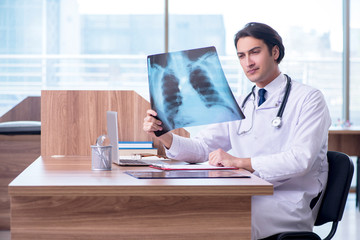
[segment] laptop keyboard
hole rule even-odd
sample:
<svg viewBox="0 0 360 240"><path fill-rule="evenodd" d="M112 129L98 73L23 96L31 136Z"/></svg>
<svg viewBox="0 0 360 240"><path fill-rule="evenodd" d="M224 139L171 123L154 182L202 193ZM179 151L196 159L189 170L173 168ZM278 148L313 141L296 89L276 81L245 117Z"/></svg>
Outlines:
<svg viewBox="0 0 360 240"><path fill-rule="evenodd" d="M124 159L120 159L119 161L119 165L131 165L144 166L148 166L149 164L150 163L146 163L140 160Z"/></svg>

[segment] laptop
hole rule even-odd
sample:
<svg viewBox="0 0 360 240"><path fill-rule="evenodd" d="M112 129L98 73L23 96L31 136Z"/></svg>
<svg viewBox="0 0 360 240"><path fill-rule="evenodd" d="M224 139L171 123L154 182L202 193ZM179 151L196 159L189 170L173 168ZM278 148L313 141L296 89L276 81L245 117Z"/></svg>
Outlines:
<svg viewBox="0 0 360 240"><path fill-rule="evenodd" d="M107 111L107 134L109 138L111 145L113 146L112 151L112 161L116 164L122 166L148 166L154 164L167 164L165 158L163 159L156 156L152 157L142 157L138 155L130 156L119 156L118 145L118 132L117 115L118 113L114 111Z"/></svg>

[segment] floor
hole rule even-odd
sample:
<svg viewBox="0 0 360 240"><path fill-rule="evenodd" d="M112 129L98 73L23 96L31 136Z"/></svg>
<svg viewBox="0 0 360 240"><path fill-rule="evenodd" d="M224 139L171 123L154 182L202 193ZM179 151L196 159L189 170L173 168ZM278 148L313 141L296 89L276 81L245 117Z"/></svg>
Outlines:
<svg viewBox="0 0 360 240"><path fill-rule="evenodd" d="M339 224L335 235L331 240L360 240L360 212L355 206L355 194L351 193L348 198L348 200L344 212L343 219ZM323 238L327 236L331 227L330 223L323 226L313 228L315 229L313 230ZM0 231L0 240L11 240L10 231Z"/></svg>

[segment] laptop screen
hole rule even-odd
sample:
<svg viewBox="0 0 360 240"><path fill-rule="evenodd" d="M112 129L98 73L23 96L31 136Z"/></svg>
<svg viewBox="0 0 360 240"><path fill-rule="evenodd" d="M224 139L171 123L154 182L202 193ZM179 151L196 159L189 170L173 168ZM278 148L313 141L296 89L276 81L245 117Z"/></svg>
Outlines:
<svg viewBox="0 0 360 240"><path fill-rule="evenodd" d="M107 111L107 134L109 138L110 142L113 147L112 148L112 161L116 163L117 162L119 158L118 153L118 131L117 116L117 112L111 111Z"/></svg>

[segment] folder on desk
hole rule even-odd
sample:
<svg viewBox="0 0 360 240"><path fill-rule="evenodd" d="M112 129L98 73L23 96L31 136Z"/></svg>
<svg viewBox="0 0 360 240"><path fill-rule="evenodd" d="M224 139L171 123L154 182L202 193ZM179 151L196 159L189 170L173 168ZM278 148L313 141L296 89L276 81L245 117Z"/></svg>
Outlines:
<svg viewBox="0 0 360 240"><path fill-rule="evenodd" d="M250 175L243 174L242 172L234 170L195 170L173 171L169 171L149 170L137 170L133 171L125 171L125 173L133 177L140 179L182 179L205 178L250 178Z"/></svg>

